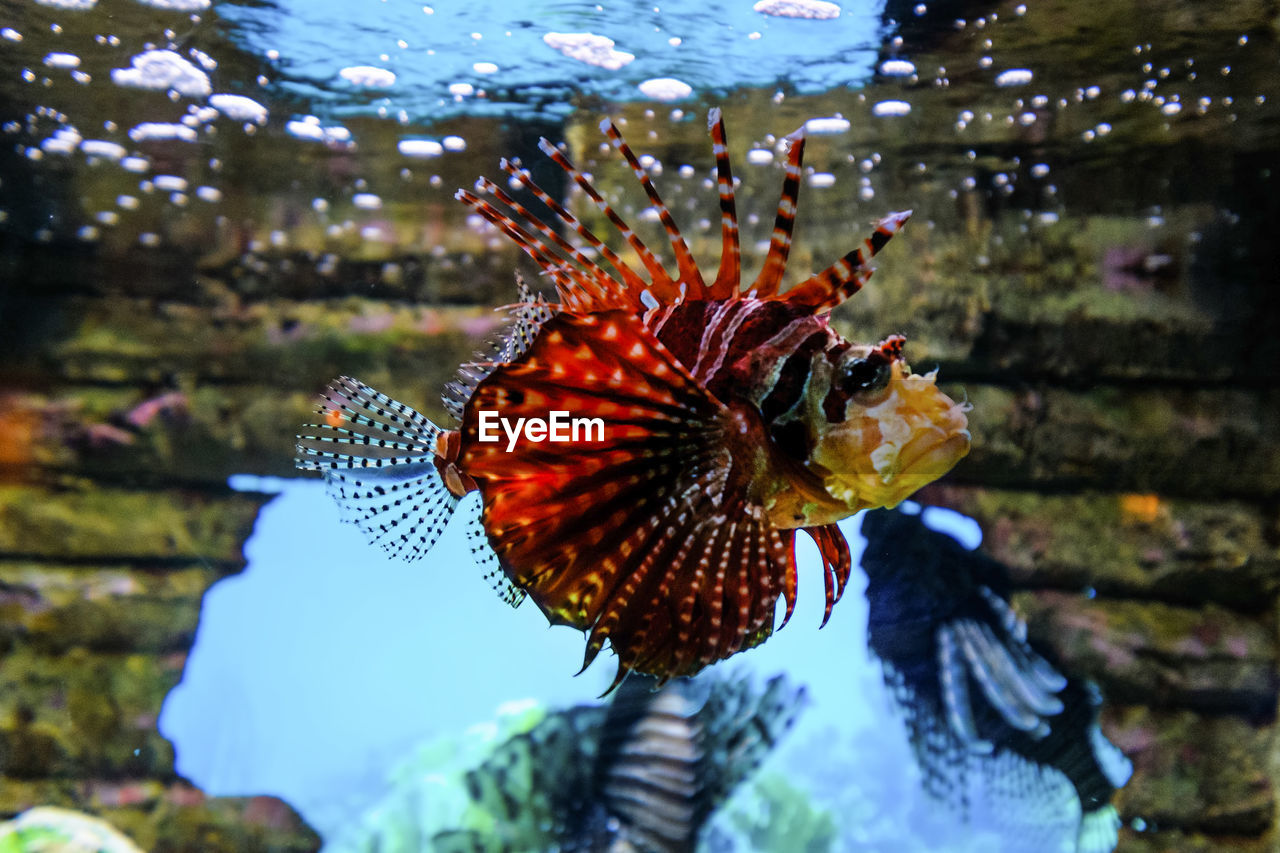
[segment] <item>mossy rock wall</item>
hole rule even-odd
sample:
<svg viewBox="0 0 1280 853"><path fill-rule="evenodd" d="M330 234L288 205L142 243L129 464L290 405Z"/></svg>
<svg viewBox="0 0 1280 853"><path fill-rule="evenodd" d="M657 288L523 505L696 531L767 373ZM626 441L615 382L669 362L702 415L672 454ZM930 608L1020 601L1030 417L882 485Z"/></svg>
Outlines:
<svg viewBox="0 0 1280 853"><path fill-rule="evenodd" d="M973 453L921 498L977 518L990 553L1010 566L1030 631L1070 668L1105 688L1104 732L1135 761L1134 779L1119 793L1123 851L1277 850L1277 623L1280 586L1280 290L1275 289L1277 193L1260 175L1275 165L1274 125L1188 109L1172 125L1156 110L1133 122L1122 99L1061 92L1074 106L1032 126L975 120L963 141L954 127L960 110L1007 112L1008 92L964 87L987 50L977 33L945 26L939 35L910 32L918 68L952 67L953 82L912 87L909 119L877 124L870 105L903 92L882 79L842 95L849 133L810 141L807 161L838 176L839 197L804 188L793 267L819 270L859 240L854 224L890 208L882 200L901 187L917 218L881 253L872 283L832 317L840 331L863 342L904 331L911 361L972 402ZM261 502L226 487L231 473L291 474L294 433L331 377L350 373L442 419L437 392L496 326L493 307L513 298L512 270L538 275L513 248L470 227L447 191L409 182L386 198L387 241L360 241L354 228L331 238L311 199L334 197L333 222L361 216L350 204L351 155L312 147L299 159L296 141L268 126L248 150L247 138L221 135L223 217L146 201L144 226L165 238L149 250L122 226L89 246L60 231L44 243L18 233L18 213L0 231L0 723L0 818L43 803L100 813L150 850L310 850L320 841L284 804L265 798L209 799L175 775L172 750L154 725L165 693L178 681L207 586L244 566L242 548ZM1076 66L1112 96L1132 77L1132 20L1178 35L1177 52L1250 34L1257 55L1275 55L1275 10L1266 4L1090 3L1043 1L1000 55L1073 81ZM753 91L723 97L737 163L748 146L831 110L829 101ZM459 173L495 175L498 155L532 152L537 132L475 118L433 128L470 139ZM635 145L669 163L711 164L701 120L666 124L647 139L644 107L623 109ZM31 180L32 196L111 197L137 188L133 176L66 169ZM612 199L638 197L626 168L596 166L595 114L555 130ZM1030 214L1044 199L998 192L992 176L1025 173L1023 155L1051 162L1059 196L1052 224ZM400 186L393 122L350 121L383 186ZM1206 87L1242 86L1266 104L1280 103L1274 60L1240 59L1229 78L1204 70ZM776 200L777 174L743 171L739 211L759 211L764 234ZM862 159L884 151L874 201L852 201ZM1107 157L1077 140L1105 121L1128 156ZM698 258L716 258L719 235L713 228L686 230ZM1130 200L1169 194L1158 228ZM683 222L691 198L667 191L674 167L660 182ZM904 31L913 26L912 4L893 4ZM600 215L582 204L576 212L595 228ZM970 175L978 188L953 192Z"/></svg>
<svg viewBox="0 0 1280 853"><path fill-rule="evenodd" d="M38 805L55 805L97 813L150 851L313 850L319 841L286 805L271 797L209 798L176 775L172 747L155 725L166 693L179 682L198 619L201 597L211 583L243 567L242 547L261 503L256 499L204 487L129 488L47 471L34 482L9 481L0 490L0 630L0 812L7 817Z"/></svg>
<svg viewBox="0 0 1280 853"><path fill-rule="evenodd" d="M308 849L316 839L279 805L207 800L173 775L171 747L154 730L160 702L179 677L207 584L238 569L259 500L226 490L228 473L289 474L293 432L312 409L315 393L331 375L348 371L413 401L439 419L436 391L494 324L488 305L426 307L384 298L246 300L233 320L207 305L76 294L60 302L65 331L24 352L3 411L19 441L6 446L0 500L0 758L0 812L9 814L40 802L74 806L105 815L152 849L180 849L197 835L206 849ZM1057 317L1060 350L1053 370L1010 384L1007 363L1032 357L1006 341L997 370L984 343L1007 318L990 306L962 333L924 330L911 339L918 351L944 353L943 373L973 404L974 451L949 477L920 496L977 518L988 550L1011 567L1033 636L1053 647L1067 666L1100 682L1108 698L1103 730L1135 761L1135 777L1118 797L1122 816L1147 820L1144 832L1125 829L1125 849L1267 849L1275 834L1276 595L1280 583L1274 437L1280 394L1245 377L1224 377L1210 388L1169 376L1169 364L1148 365L1161 381L1135 387L1132 362L1121 377L1088 365L1091 344L1072 342L1069 316Z"/></svg>

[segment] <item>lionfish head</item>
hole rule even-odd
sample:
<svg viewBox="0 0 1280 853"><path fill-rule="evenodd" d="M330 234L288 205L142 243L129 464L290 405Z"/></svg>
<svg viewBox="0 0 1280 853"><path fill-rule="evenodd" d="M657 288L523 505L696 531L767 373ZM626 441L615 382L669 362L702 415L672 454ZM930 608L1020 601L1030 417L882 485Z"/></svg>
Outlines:
<svg viewBox="0 0 1280 853"><path fill-rule="evenodd" d="M866 508L893 507L925 485L947 473L970 449L970 435L967 428L968 403L957 403L937 388L934 371L923 375L913 374L901 355L903 338L894 336L874 347L852 345L834 366L824 422L819 424L808 462L811 469L820 474L827 493L847 506L851 513Z"/></svg>

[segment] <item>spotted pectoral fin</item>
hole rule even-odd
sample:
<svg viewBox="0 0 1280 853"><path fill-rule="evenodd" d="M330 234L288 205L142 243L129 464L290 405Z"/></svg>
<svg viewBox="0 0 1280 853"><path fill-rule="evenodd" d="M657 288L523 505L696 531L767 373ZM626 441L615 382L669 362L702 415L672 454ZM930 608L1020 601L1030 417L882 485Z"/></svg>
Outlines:
<svg viewBox="0 0 1280 853"><path fill-rule="evenodd" d="M509 577L532 597L552 622L573 625L588 632L587 664L608 640L620 659L620 675L631 668L664 677L691 673L760 641L772 631L776 599L794 590L793 533L773 527L752 492L762 472L760 460L733 443L742 441L745 414L718 401L627 311L587 315L560 314L546 323L524 360L497 369L478 386L464 413L462 467L482 487L485 530ZM554 411L591 422L575 441L533 440L528 433L482 442L480 419L549 419Z"/></svg>
<svg viewBox="0 0 1280 853"><path fill-rule="evenodd" d="M516 586L503 570L500 561L490 545L483 526L480 507L476 505L465 505L467 510L465 533L466 541L476 566L481 570L483 578L505 604L517 609L526 597L525 591Z"/></svg>
<svg viewBox="0 0 1280 853"><path fill-rule="evenodd" d="M415 410L348 376L336 379L324 393L318 411L321 422L307 425L297 439L297 468L322 472L330 495L337 504L344 520L359 526L373 544L381 546L389 555L411 561L425 556L443 532L458 503L458 495L448 487L437 464L437 446L443 431Z"/></svg>

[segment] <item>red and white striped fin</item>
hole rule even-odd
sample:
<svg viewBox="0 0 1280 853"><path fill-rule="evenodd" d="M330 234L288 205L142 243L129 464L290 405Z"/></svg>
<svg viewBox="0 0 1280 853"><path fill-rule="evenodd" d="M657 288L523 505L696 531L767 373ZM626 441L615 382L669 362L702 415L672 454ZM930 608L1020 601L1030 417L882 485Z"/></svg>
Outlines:
<svg viewBox="0 0 1280 853"><path fill-rule="evenodd" d="M749 290L758 298L769 298L775 296L780 288L791 246L793 229L797 206L805 141L803 127L787 137L790 143L785 171L785 175L769 249L763 268Z"/></svg>
<svg viewBox="0 0 1280 853"><path fill-rule="evenodd" d="M650 540L654 547L604 604L602 617L589 632L585 668L607 640L619 655L620 668L615 686L629 668L658 675L664 682L668 676L694 674L708 664L761 643L773 633L776 601L785 588L778 580L796 575L792 531L776 529L767 522L748 513L739 516L717 513L711 505L691 501L662 517ZM788 611L794 607L794 586L786 603ZM672 614L671 601L679 602Z"/></svg>
<svg viewBox="0 0 1280 853"><path fill-rule="evenodd" d="M658 215L669 238L676 260L678 272L678 281L685 286L685 297L691 299L706 299L708 294L707 289L696 263L667 206L661 198L643 166L611 120L606 118L600 124L600 128L615 149L625 158Z"/></svg>
<svg viewBox="0 0 1280 853"><path fill-rule="evenodd" d="M716 161L718 190L721 213L722 235L722 250L717 278L711 286L709 295L710 299L730 299L738 295L741 282L741 251L736 209L735 192L723 119L720 108L714 108L709 111L708 122Z"/></svg>
<svg viewBox="0 0 1280 853"><path fill-rule="evenodd" d="M829 311L860 290L874 270L867 263L901 228L913 212L908 210L890 214L879 221L875 230L864 242L862 247L856 248L827 268L790 289L779 298L791 304L810 307L816 312Z"/></svg>
<svg viewBox="0 0 1280 853"><path fill-rule="evenodd" d="M734 185L721 112L714 108L707 117L716 162L722 229L722 252L716 280L707 285L685 240L645 170L617 127L607 118L599 125L611 144L627 161L668 234L678 266L678 277L674 280L654 253L559 149L543 138L539 148L567 174L624 238L651 278L648 282L559 202L535 184L526 170L507 160L501 161L502 169L525 186L614 269L616 276L605 269L587 252L575 246L491 181L480 179L473 191L459 190L455 196L501 230L542 268L554 283L565 308L580 313L623 308L639 312L692 300L735 300L743 296L783 301L819 312L828 311L856 292L872 273L867 263L902 225L911 211L892 214L881 221L873 234L860 246L821 272L783 293L783 278L790 253L800 188L805 141L803 127L790 135L784 179L769 247L762 269L750 287L741 284L741 254Z"/></svg>
<svg viewBox="0 0 1280 853"><path fill-rule="evenodd" d="M820 627L826 625L829 619L834 605L842 596L851 572L852 559L847 540L837 524L829 524L817 527L805 528L805 532L811 536L817 545L823 562L826 600L823 619Z"/></svg>
<svg viewBox="0 0 1280 853"><path fill-rule="evenodd" d="M470 191L459 189L455 194L456 199L471 207L479 214L500 229L535 261L553 279L563 304L568 308L577 310L583 307L582 285L575 279L576 270L570 266L566 260L555 254L547 244L537 239L512 218Z"/></svg>
<svg viewBox="0 0 1280 853"><path fill-rule="evenodd" d="M622 298L628 289L637 294L646 287L645 281L565 207L534 182L529 171L521 167L520 162L502 158L499 166L511 176L519 181L527 188L563 222L570 227L594 250L600 253L616 271L621 278L622 286L601 270L608 282L607 288L612 299Z"/></svg>
<svg viewBox="0 0 1280 853"><path fill-rule="evenodd" d="M539 148L568 174L625 239L647 270L652 280L648 287L658 302L674 301L680 296L677 287L659 260L645 245L630 227L599 193L586 177L552 144L544 138L539 141ZM641 292L628 293L638 303Z"/></svg>
<svg viewBox="0 0 1280 853"><path fill-rule="evenodd" d="M605 299L614 286L609 275L579 249L571 244L498 186L487 179L481 178L477 186L513 211L541 235L543 252L549 255L549 249L553 246L578 263L585 275L570 275L571 282L582 289L593 300Z"/></svg>

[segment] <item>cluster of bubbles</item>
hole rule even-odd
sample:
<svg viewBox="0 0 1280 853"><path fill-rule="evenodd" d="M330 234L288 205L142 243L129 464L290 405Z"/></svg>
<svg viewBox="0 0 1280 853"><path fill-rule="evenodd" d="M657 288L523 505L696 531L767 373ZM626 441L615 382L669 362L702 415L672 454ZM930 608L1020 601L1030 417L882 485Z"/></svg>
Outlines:
<svg viewBox="0 0 1280 853"><path fill-rule="evenodd" d="M0 23L0 47L23 64L17 80L3 84L33 87L30 98L38 103L23 120L10 120L0 127L0 138L9 137L29 161L49 166L54 157L90 176L88 183L120 184L119 179L105 180L99 168L107 163L139 177L138 190L111 193L115 204L101 205L108 193L90 190L82 194L84 224L74 232L82 240L98 240L102 228L115 228L146 207L147 198L156 197L183 208L193 200L217 205L224 195L215 185L223 160L204 156L219 134L231 126L250 136L269 126L302 143L316 143L332 150L354 151L357 144L353 131L329 109L312 114L273 115L272 92L277 75L250 80L220 79L218 60L188 42L212 12L209 0L135 0L140 6L175 15L160 35L129 55L123 53L136 43L136 34L95 33L90 62L69 43L89 18L43 24L37 15ZM331 93L346 92L354 105L371 94L388 93L370 104L379 118L394 117L402 126L410 123L409 111L392 106L400 76L389 66L392 57L384 51L374 63L339 65L327 85ZM610 73L635 61L636 54L618 49L613 39L590 32L545 32L541 39L544 48L575 64ZM119 115L101 122L98 133L93 98L77 118L75 103L84 99L65 92L65 80L94 89L106 81L118 89L162 93L172 104L185 105L185 112L176 116L144 99L133 101L142 114L131 121ZM395 150L407 163L467 150L466 139L454 133L436 137L415 133L401 137ZM826 21L840 16L840 7L820 0L758 3L754 14L762 18ZM487 99L483 79L499 76L505 66L486 58L470 63L471 79L448 82L448 97L457 104ZM694 97L695 86L677 76L653 76L634 83L634 96L660 102L676 102ZM94 15L96 0L25 0L66 16ZM355 230L367 238L385 237L387 231L348 220L328 229L330 236ZM187 161L190 187L165 191L177 161ZM357 211L378 211L383 205L370 202L375 192L349 193L350 206ZM158 246L164 239L146 225L135 233L140 246ZM289 66L288 57L275 48L264 51L267 69ZM52 224L34 231L35 239L48 241L61 233ZM102 57L116 51L123 55L103 71ZM665 46L678 49L683 39L671 35ZM421 13L428 19L437 15L434 7L422 6ZM484 34L471 32L467 40L479 45ZM444 181L433 173L427 183L438 188ZM408 51L408 39L399 38L396 47ZM10 216L0 202L0 224ZM328 202L313 209L327 213ZM172 148L190 145L188 154ZM401 178L413 177L406 165Z"/></svg>
<svg viewBox="0 0 1280 853"><path fill-rule="evenodd" d="M418 123L410 93L419 85L404 57L440 60L445 50L421 46L426 37L406 29L389 46L347 64L357 53L338 51L326 58L328 70L311 83L313 113L277 105L281 88L296 84L297 46L284 41L260 52L263 71L256 79L226 78L217 61L177 33L178 17L160 38L122 56L104 73L60 42L62 27L0 21L0 50L23 57L18 83L42 91L67 85L96 87L106 80L117 89L162 92L171 102L187 106L180 116L151 115L129 122L104 121L100 133L62 111L70 107L37 106L22 120L0 126L30 161L82 157L84 164L113 164L140 177L139 191L114 193L115 205L86 210L86 222L75 233L84 240L96 239L154 198L182 207L220 204L225 192L217 187L220 157L207 157L203 143L214 142L220 132L275 133L318 150L356 153L359 134L352 116L392 119L406 130L394 142L399 185L377 185L378 177L353 177L340 207L331 196L310 204L330 240L354 235L372 242L396 242L384 201L414 181L416 165L469 150L463 134L433 133ZM946 23L963 49L952 62L973 62L973 66L949 68L929 53L914 54L901 35L890 36L856 79L847 79L844 111L808 120L804 129L810 137L830 137L843 155L808 167L804 182L814 190L835 189L878 210L891 196L879 148L910 137L952 151L958 138L965 156L957 160L912 163L908 172L944 188L954 200L971 194L1020 199L1027 227L1054 225L1062 215L1053 144L1063 145L1062 127L1073 127L1074 144L1130 138L1129 128L1153 111L1169 132L1189 117L1219 113L1231 123L1247 107L1262 108L1266 93L1231 93L1232 65L1170 57L1170 49L1147 43L1133 46L1131 63L1098 75L1097 83L1025 62L1001 64L998 42L1023 39L1021 24L1038 13L1027 5ZM625 29L602 6L579 20L596 23L578 31L539 32L531 48L564 63L561 73L569 80L588 67L589 80L623 80L608 91L671 106L668 116L674 123L691 121L697 110L679 107L716 84L690 73L625 77L628 71L668 50L690 52L695 36L670 34L677 14L653 6L653 36L638 40L642 25ZM527 60L516 51L518 30L457 32L456 53L466 58L435 104L482 114ZM825 0L759 0L748 12L752 26L732 28L732 39L781 38L779 27L810 27L802 32L836 34L861 12ZM182 17L182 24L198 27L211 10L208 0L135 0L139 6ZM786 140L766 133L745 154L746 165L780 168ZM709 164L672 169L679 181L691 180L687 195L709 188ZM934 104L963 75L967 104L949 115ZM26 0L71 15L82 15L96 7L90 0ZM414 15L436 29L457 24L449 10L413 7ZM190 189L163 190L176 159L201 163L183 175ZM989 154L995 143L1035 143L1032 157ZM129 36L94 35L94 48L130 50ZM482 219L463 219L497 247L504 243ZM152 226L138 232L137 241L146 247L162 242ZM288 246L288 229L274 229L267 247ZM433 170L424 182L444 195L448 182ZM658 121L648 124L648 138L660 148L664 133ZM912 17L928 19L933 13L926 2L912 7ZM801 88L780 86L773 102L780 104ZM1239 35L1234 50L1252 49L1248 34ZM572 107L554 99L549 114ZM227 8L227 15L248 15L242 7ZM660 174L662 162L651 160L650 173ZM173 153L172 146L189 146L191 154ZM37 238L49 239L52 228L40 228ZM805 68L779 68L778 76ZM868 132L886 140L867 143Z"/></svg>

